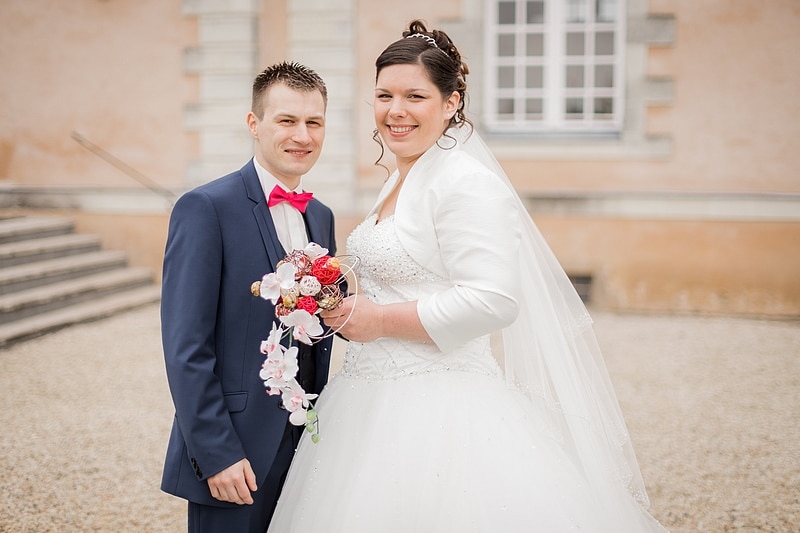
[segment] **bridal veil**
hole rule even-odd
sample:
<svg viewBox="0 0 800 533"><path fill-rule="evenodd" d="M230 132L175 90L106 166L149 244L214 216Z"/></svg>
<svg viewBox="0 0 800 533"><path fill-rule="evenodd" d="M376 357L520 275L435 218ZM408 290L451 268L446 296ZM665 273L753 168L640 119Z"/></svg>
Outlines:
<svg viewBox="0 0 800 533"><path fill-rule="evenodd" d="M502 342L494 342L495 357L503 364L507 382L530 398L534 407L549 424L546 430L557 439L610 511L617 509L621 513L634 513L643 530L662 529L645 511L649 502L627 429L593 330L591 317L568 277L538 229L499 163L476 131L467 126L449 129L440 143L455 137L461 148L499 176L514 193L519 216L523 223L520 255L522 279L520 289L520 312L516 321L502 331ZM623 492L640 504L632 507Z"/></svg>

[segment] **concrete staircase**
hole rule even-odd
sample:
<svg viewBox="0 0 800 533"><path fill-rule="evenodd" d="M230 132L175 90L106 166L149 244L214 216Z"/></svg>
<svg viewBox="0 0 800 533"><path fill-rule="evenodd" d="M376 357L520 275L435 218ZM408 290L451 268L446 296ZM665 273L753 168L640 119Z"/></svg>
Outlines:
<svg viewBox="0 0 800 533"><path fill-rule="evenodd" d="M72 220L63 218L25 217L0 219L0 347L73 324L102 318L121 311L158 301L160 297L160 287L155 284L150 269L128 266L124 252L102 250L99 237L93 235L75 234Z"/></svg>

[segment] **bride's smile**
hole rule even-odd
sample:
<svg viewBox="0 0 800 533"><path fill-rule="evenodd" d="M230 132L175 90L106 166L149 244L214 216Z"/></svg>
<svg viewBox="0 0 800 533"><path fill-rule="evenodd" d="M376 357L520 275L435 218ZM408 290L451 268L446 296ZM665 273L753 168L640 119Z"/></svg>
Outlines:
<svg viewBox="0 0 800 533"><path fill-rule="evenodd" d="M376 83L374 107L375 122L381 135L389 150L395 154L398 167L403 175L418 158L439 139L458 106L460 99L458 93L454 93L445 98L430 79L423 66L416 64L390 65L380 71Z"/></svg>

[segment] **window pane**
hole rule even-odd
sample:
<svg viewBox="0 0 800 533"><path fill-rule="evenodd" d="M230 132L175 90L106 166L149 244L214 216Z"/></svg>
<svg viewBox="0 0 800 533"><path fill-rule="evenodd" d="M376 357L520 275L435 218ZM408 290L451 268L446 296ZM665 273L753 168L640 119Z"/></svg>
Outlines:
<svg viewBox="0 0 800 533"><path fill-rule="evenodd" d="M530 57L533 56L543 56L544 52L544 38L543 34L536 33L532 33L526 35L526 55Z"/></svg>
<svg viewBox="0 0 800 533"><path fill-rule="evenodd" d="M502 34L498 36L498 55L502 57L507 57L515 55L515 35L511 34Z"/></svg>
<svg viewBox="0 0 800 533"><path fill-rule="evenodd" d="M498 88L514 88L514 67L508 66L502 66L498 68Z"/></svg>
<svg viewBox="0 0 800 533"><path fill-rule="evenodd" d="M569 88L580 88L584 87L584 66L566 66L566 86Z"/></svg>
<svg viewBox="0 0 800 533"><path fill-rule="evenodd" d="M497 104L498 114L503 115L512 115L514 112L514 100L510 98L501 98L497 100Z"/></svg>
<svg viewBox="0 0 800 533"><path fill-rule="evenodd" d="M567 55L573 56L580 55L584 55L584 37L585 37L583 33L567 33L566 38L566 49Z"/></svg>
<svg viewBox="0 0 800 533"><path fill-rule="evenodd" d="M565 112L568 119L577 119L582 118L583 114L583 99L579 98L565 98Z"/></svg>
<svg viewBox="0 0 800 533"><path fill-rule="evenodd" d="M624 46L619 45L625 36L619 32L626 13L625 2L621 0L487 0L490 17L497 22L484 24L484 39L493 49L491 57L486 57L487 81L483 107L488 111L487 128L502 132L563 132L569 135L585 131L598 132L618 131L622 128L626 103L616 88L624 79Z"/></svg>
<svg viewBox="0 0 800 533"><path fill-rule="evenodd" d="M516 6L514 1L502 1L498 3L498 24L514 24L516 20Z"/></svg>
<svg viewBox="0 0 800 533"><path fill-rule="evenodd" d="M598 32L595 36L595 55L613 55L614 51L614 32Z"/></svg>
<svg viewBox="0 0 800 533"><path fill-rule="evenodd" d="M542 99L538 98L532 98L530 99L526 99L525 104L526 110L526 114L541 115L543 107Z"/></svg>
<svg viewBox="0 0 800 533"><path fill-rule="evenodd" d="M613 112L613 99L609 97L605 97L601 98L594 98L594 113L597 118L611 118L610 116ZM598 117L598 115L610 115L607 117Z"/></svg>
<svg viewBox="0 0 800 533"><path fill-rule="evenodd" d="M567 22L586 22L586 0L568 0L566 8L566 18Z"/></svg>
<svg viewBox="0 0 800 533"><path fill-rule="evenodd" d="M594 72L595 77L594 84L595 87L613 87L613 65L596 65Z"/></svg>
<svg viewBox="0 0 800 533"><path fill-rule="evenodd" d="M528 66L526 69L526 88L543 88L543 67L539 66Z"/></svg>
<svg viewBox="0 0 800 533"><path fill-rule="evenodd" d="M616 0L596 0L596 21L601 22L612 22L616 20Z"/></svg>
<svg viewBox="0 0 800 533"><path fill-rule="evenodd" d="M541 0L537 1L526 1L526 23L531 24L538 24L544 22L544 1Z"/></svg>

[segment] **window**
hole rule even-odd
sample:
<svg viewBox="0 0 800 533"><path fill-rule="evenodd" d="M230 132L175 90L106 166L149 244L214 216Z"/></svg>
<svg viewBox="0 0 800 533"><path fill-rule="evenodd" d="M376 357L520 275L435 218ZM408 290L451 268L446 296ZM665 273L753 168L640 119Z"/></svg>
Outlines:
<svg viewBox="0 0 800 533"><path fill-rule="evenodd" d="M487 69L484 110L486 127L491 131L502 132L586 133L620 131L623 117L624 59L624 0L491 0L486 3L488 12L486 25Z"/></svg>

